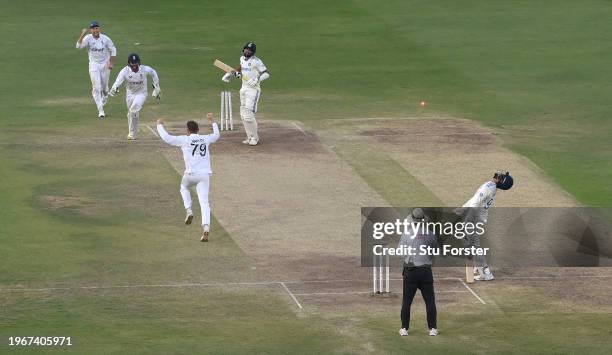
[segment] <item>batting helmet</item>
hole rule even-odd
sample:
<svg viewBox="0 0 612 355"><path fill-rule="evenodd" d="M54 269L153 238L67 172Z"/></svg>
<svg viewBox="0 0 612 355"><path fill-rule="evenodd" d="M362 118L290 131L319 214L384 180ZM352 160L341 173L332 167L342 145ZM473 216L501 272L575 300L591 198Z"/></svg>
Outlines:
<svg viewBox="0 0 612 355"><path fill-rule="evenodd" d="M513 179L509 172L504 170L502 170L495 172L494 177L494 178L498 179L498 181L496 185L496 187L502 190L509 190L513 185Z"/></svg>
<svg viewBox="0 0 612 355"><path fill-rule="evenodd" d="M138 54L134 53L133 53L128 56L128 64L140 64L140 58Z"/></svg>
<svg viewBox="0 0 612 355"><path fill-rule="evenodd" d="M256 51L256 44L253 42L248 42L244 45L243 49L249 49L254 55Z"/></svg>

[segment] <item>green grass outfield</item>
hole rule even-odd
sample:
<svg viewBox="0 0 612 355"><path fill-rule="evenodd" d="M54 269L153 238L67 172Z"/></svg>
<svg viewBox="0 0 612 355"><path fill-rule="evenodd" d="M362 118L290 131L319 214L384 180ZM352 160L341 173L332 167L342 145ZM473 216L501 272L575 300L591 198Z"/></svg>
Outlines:
<svg viewBox="0 0 612 355"><path fill-rule="evenodd" d="M217 57L234 64L245 41L254 40L272 76L265 84L260 109L264 118L299 120L315 128L318 120L361 117L448 116L473 119L491 127L509 147L529 158L586 206L609 206L612 199L612 146L611 56L612 4L602 1L383 1L250 1L106 2L0 0L0 93L0 287L58 287L185 282L241 282L255 277L232 238L220 231L216 250L203 256L193 245L196 229L188 237L176 222L182 218L178 192L178 176L153 147L104 144L109 137L124 137L127 131L123 98L114 98L106 111L111 117L100 123L90 95L86 52L73 48L80 29L96 18L120 50L112 80L132 50L159 72L164 95L162 102L148 101L142 114L143 122L158 114L170 117L195 117L205 110L218 111L221 72L210 64ZM441 313L442 336L405 342L396 335L396 314L297 314L284 294L268 289L211 289L171 291L165 289L4 292L0 293L0 352L7 351L7 337L25 335L73 335L75 353L264 352L290 353L426 350L430 352L515 351L538 353L568 351L609 353L611 319L592 310L570 313L561 306L548 308L545 313L519 307L484 313ZM47 208L49 195L73 197L70 207ZM489 295L499 305L513 296L500 293ZM421 99L430 103L425 110L419 106ZM425 327L419 312L417 326Z"/></svg>

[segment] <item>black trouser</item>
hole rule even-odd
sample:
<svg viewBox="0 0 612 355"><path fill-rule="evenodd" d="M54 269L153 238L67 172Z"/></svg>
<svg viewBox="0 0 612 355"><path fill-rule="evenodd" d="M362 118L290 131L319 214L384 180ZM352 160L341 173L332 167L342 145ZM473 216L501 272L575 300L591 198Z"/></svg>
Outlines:
<svg viewBox="0 0 612 355"><path fill-rule="evenodd" d="M427 318L428 328L437 328L437 322L436 324L437 314L433 283L433 276L431 267L409 267L405 266L403 270L403 296L401 312L401 316L402 328L409 329L410 321L410 308L417 289L421 289L421 293L426 305Z"/></svg>

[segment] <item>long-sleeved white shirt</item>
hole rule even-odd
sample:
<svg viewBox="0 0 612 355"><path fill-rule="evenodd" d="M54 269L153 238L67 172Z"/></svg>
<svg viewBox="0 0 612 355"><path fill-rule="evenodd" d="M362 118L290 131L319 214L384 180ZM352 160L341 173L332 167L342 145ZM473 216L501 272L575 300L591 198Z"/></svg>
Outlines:
<svg viewBox="0 0 612 355"><path fill-rule="evenodd" d="M496 184L492 181L488 181L481 185L476 192L462 207L465 208L478 208L479 210L480 221L486 223L488 216L488 209L493 206L495 199L497 189Z"/></svg>
<svg viewBox="0 0 612 355"><path fill-rule="evenodd" d="M203 135L195 134L175 136L169 134L161 124L157 124L157 130L161 139L170 145L180 147L182 151L185 164L185 174L193 174L212 173L210 155L210 149L209 145L217 141L220 136L217 122L212 124L213 134Z"/></svg>
<svg viewBox="0 0 612 355"><path fill-rule="evenodd" d="M140 65L138 72L133 72L129 66L124 67L119 73L112 88L119 88L125 81L126 85L126 92L129 94L140 94L144 92L145 96L148 92L147 85L147 75L152 76L154 86L159 88L159 79L156 71L151 67L144 65Z"/></svg>
<svg viewBox="0 0 612 355"><path fill-rule="evenodd" d="M107 36L101 33L97 39L91 34L85 35L80 44L77 41L76 46L77 49L87 48L88 50L89 62L92 63L104 64L108 62L111 56L116 56L117 52L115 47L111 39Z"/></svg>

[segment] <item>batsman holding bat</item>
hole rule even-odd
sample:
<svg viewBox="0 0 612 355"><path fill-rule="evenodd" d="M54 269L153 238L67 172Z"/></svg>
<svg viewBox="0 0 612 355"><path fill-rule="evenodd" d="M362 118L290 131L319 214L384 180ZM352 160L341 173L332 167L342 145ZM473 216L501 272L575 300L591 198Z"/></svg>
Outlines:
<svg viewBox="0 0 612 355"><path fill-rule="evenodd" d="M256 50L256 44L252 42L247 42L243 48L243 56L240 57L240 66L233 71L228 72L221 78L225 82L229 82L232 76L242 78L242 86L240 90L240 114L245 130L247 137L243 143L253 146L257 145L259 142L258 128L255 115L257 111L261 90L260 83L270 77L267 68L261 60L255 56Z"/></svg>
<svg viewBox="0 0 612 355"><path fill-rule="evenodd" d="M495 172L492 179L481 185L477 191L462 207L457 209L456 213L464 216L464 221L474 223L472 224L481 223L486 224L487 222L489 209L493 206L495 200L497 189L508 190L513 186L513 180L508 171L502 170ZM473 280L480 281L489 281L495 279L484 255L476 255L473 259L469 259L469 265L473 262L473 266L466 265L466 277L469 282ZM480 248L480 235L474 233L465 237L464 242L468 247L474 246Z"/></svg>

